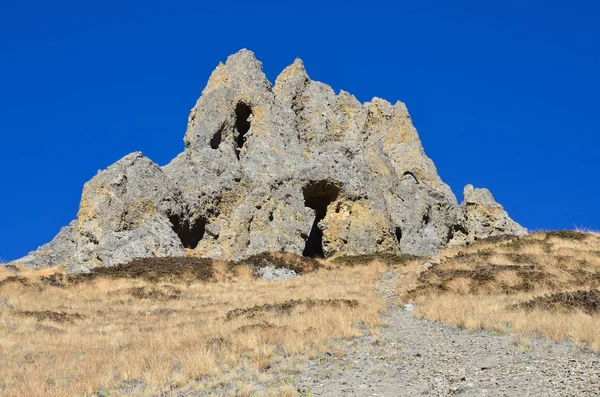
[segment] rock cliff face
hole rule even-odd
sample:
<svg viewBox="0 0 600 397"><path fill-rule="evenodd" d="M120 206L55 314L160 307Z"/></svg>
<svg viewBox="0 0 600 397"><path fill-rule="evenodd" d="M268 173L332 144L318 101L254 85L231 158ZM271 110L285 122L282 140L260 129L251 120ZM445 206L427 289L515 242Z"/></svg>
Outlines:
<svg viewBox="0 0 600 397"><path fill-rule="evenodd" d="M61 231L55 240L16 262L32 266L65 265L72 273L98 266L110 266L141 257L194 255L228 259L237 259L266 251L285 251L311 256L353 255L371 253L390 253L431 254L448 245L466 244L485 237L502 234L525 234L526 230L511 220L487 190L466 186L464 203L459 206L449 187L442 182L433 163L425 154L406 107L402 102L392 104L378 98L363 104L344 90L337 95L328 85L310 80L301 60L297 60L283 71L272 86L252 52L241 50L215 69L189 117L184 151L162 169L140 153L129 154L85 184L77 219Z"/></svg>

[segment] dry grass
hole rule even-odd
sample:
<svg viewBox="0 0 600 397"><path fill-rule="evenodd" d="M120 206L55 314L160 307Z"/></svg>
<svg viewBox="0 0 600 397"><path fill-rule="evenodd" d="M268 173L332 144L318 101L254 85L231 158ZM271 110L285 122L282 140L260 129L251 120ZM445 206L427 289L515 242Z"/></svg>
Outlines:
<svg viewBox="0 0 600 397"><path fill-rule="evenodd" d="M207 281L195 280L188 270L175 277L160 276L152 280L109 273L86 278L69 278L52 269L23 272L16 275L8 271L0 273L0 298L6 303L0 307L0 395L53 396L91 395L100 391L104 395L154 395L178 388L201 390L221 387L229 390L231 395L250 395L254 382L268 382L270 367L279 362L308 358L334 349L331 341L356 337L380 325L380 311L385 303L373 293L373 287L384 268L380 263L343 268L320 265L319 270L285 282L272 282L254 279L251 264L211 263L212 275ZM271 395L296 395L295 390L288 385L275 385ZM204 270L195 272L204 277Z"/></svg>
<svg viewBox="0 0 600 397"><path fill-rule="evenodd" d="M411 272L408 276L413 282L401 283L399 287L402 301L411 301L417 305L416 316L458 325L470 329L484 329L510 333L519 339L543 336L557 341L570 340L600 352L600 291L600 234L580 231L551 231L535 233L521 238L498 238L481 241L471 246L445 250L436 258L418 261L412 265Z"/></svg>

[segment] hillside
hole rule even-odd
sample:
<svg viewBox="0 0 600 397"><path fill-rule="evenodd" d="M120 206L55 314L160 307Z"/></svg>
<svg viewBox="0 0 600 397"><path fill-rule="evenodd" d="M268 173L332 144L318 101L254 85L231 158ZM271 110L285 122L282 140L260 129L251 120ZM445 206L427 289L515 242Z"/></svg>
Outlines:
<svg viewBox="0 0 600 397"><path fill-rule="evenodd" d="M593 233L565 231L534 233L525 237L503 236L480 241L468 247L446 249L431 257L369 255L316 260L286 253L258 255L238 262L201 258L149 258L73 276L57 268L32 269L7 266L0 268L0 361L1 395L56 396L85 395L110 396L180 395L333 395L343 379L355 395L368 395L367 390L347 377L362 368L359 375L378 383L380 390L398 390L404 371L389 377L395 363L409 364L438 343L441 349L449 342L487 344L504 334L514 342L504 353L509 365L520 366L516 353L552 349L554 342L575 344L572 350L560 350L561 357L544 361L549 372L554 362L573 359L586 371L587 381L567 374L562 386L586 396L598 391L597 353L576 353L600 350L600 339L596 330L600 328L600 236ZM431 365L420 370L426 386L436 392L434 378L442 379L439 387L467 387L468 381L453 380L440 360L437 375L432 375L440 354L432 350ZM538 392L555 390L532 361ZM390 343L400 332L412 338L414 346ZM457 325L479 333L466 333L436 325L438 321ZM260 269L269 269L268 275L284 275L282 282L259 278ZM469 353L459 349L457 360L485 353L481 349ZM498 373L498 382L510 382L509 372ZM408 357L407 353L419 345L423 350ZM377 359L360 351L378 352ZM363 362L384 372L361 367Z"/></svg>

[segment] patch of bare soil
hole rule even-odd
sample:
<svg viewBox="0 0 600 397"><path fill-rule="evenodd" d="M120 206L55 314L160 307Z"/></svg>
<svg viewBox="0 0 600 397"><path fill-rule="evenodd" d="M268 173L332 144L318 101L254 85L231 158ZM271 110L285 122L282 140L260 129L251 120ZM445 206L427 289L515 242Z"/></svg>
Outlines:
<svg viewBox="0 0 600 397"><path fill-rule="evenodd" d="M368 335L348 342L341 342L341 353L326 354L309 361L305 369L295 380L300 396L324 396L328 397L347 396L361 397L374 396L392 397L401 396L451 396L455 395L479 397L534 396L600 396L600 355L588 352L583 352L568 343L554 343L543 340L535 340L526 345L517 344L512 337L484 331L466 331L455 326L414 318L409 312L391 308L385 318L388 325L379 333L373 336Z"/></svg>

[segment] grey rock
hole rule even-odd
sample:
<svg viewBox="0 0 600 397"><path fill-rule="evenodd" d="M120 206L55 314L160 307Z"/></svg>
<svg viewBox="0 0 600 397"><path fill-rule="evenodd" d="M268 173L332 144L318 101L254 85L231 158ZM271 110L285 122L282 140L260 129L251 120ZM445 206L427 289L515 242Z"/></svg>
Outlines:
<svg viewBox="0 0 600 397"><path fill-rule="evenodd" d="M76 221L72 221L69 225L62 228L52 241L40 247L35 251L30 252L28 255L16 261L9 263L11 265L18 264L32 268L57 266L68 267L73 261L75 250L75 235Z"/></svg>
<svg viewBox="0 0 600 397"><path fill-rule="evenodd" d="M452 238L449 242L449 246L454 246L472 243L477 240L492 236L503 235L511 235L520 236L525 235L529 232L524 228L512 220L502 206L496 202L490 191L484 188L474 188L471 184L464 187L464 199L461 205L464 216L462 226L454 228Z"/></svg>
<svg viewBox="0 0 600 397"><path fill-rule="evenodd" d="M139 257L193 255L227 259L239 259L266 251L283 251L313 256L353 255L375 253L434 254L448 245L465 244L495 233L525 233L524 229L512 221L487 190L468 190L460 207L450 189L440 178L432 161L426 156L407 109L401 101L393 104L377 97L363 104L348 92L335 93L328 85L310 80L302 61L298 59L278 76L274 86L267 80L260 63L251 51L241 50L215 69L189 117L183 152L161 169L139 153L132 153L100 173L85 185L77 220L61 238L50 243L55 256L41 260L39 250L18 262L35 267L65 262L71 272L85 271L96 266L111 266Z"/></svg>
<svg viewBox="0 0 600 397"><path fill-rule="evenodd" d="M68 268L72 272L84 271L100 265L111 266L138 258L157 256L185 256L184 246L177 232L185 233L185 229L191 220L184 218L185 208L182 194L164 174L158 166L138 152L130 154L99 173L91 180L84 185L75 231L75 258Z"/></svg>
<svg viewBox="0 0 600 397"><path fill-rule="evenodd" d="M286 281L300 276L294 271L289 269L281 268L276 268L272 266L267 266L255 269L254 273L260 278L264 280L271 281Z"/></svg>

